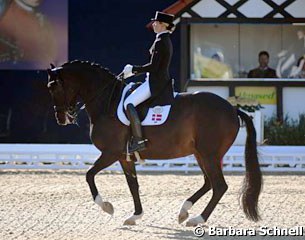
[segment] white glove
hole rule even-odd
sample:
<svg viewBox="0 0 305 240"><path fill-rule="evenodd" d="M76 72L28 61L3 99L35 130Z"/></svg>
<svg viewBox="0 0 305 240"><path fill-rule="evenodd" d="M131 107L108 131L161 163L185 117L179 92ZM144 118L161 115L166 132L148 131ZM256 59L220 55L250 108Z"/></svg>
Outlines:
<svg viewBox="0 0 305 240"><path fill-rule="evenodd" d="M136 75L132 72L133 66L129 64L127 64L124 68L123 70L124 78L125 79L130 77L134 75Z"/></svg>

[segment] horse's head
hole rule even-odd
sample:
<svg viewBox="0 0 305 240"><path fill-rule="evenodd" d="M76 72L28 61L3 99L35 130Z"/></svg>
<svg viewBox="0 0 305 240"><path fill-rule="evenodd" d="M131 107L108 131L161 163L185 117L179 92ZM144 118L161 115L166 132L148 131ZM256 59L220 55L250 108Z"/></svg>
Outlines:
<svg viewBox="0 0 305 240"><path fill-rule="evenodd" d="M63 125L72 124L76 122L77 110L77 100L80 89L79 84L75 81L73 81L73 77L70 73L69 69L65 69L64 66L56 68L52 63L51 65L51 69L47 69L48 77L48 88L53 100L56 120L59 125Z"/></svg>
<svg viewBox="0 0 305 240"><path fill-rule="evenodd" d="M55 67L52 63L50 69L47 69L48 75L48 88L54 103L55 114L58 124L63 125L76 123L76 118L79 111L77 107L77 101L79 97L84 102L88 113L88 109L90 109L94 112L98 112L102 109L108 111L116 87L119 82L117 77L106 68L104 68L98 64L76 60L64 64L60 67Z"/></svg>

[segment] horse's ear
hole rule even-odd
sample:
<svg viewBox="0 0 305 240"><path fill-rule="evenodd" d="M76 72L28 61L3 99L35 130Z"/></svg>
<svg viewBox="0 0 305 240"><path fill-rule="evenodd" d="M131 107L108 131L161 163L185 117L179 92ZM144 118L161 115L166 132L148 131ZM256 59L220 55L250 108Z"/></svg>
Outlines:
<svg viewBox="0 0 305 240"><path fill-rule="evenodd" d="M56 68L54 64L50 63L51 69L52 69Z"/></svg>

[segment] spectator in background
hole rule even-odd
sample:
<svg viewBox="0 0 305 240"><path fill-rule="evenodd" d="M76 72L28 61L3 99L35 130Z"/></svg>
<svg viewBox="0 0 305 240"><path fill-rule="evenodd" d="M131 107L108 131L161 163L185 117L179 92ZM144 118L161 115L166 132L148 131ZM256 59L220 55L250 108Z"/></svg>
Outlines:
<svg viewBox="0 0 305 240"><path fill-rule="evenodd" d="M251 70L250 71L248 74L248 78L277 78L276 73L276 71L268 66L269 62L269 53L266 51L261 51L258 56L259 63L259 67Z"/></svg>
<svg viewBox="0 0 305 240"><path fill-rule="evenodd" d="M203 78L224 79L228 79L232 78L233 74L232 73L231 67L225 63L224 62L224 56L219 50L210 57L205 57L205 56L201 54L201 48L199 47L195 53L194 56L194 71L195 75L194 77L198 78L203 77Z"/></svg>
<svg viewBox="0 0 305 240"><path fill-rule="evenodd" d="M211 58L214 60L219 62L222 63L224 62L224 55L220 52L216 52Z"/></svg>
<svg viewBox="0 0 305 240"><path fill-rule="evenodd" d="M305 57L303 56L298 59L297 66L293 66L290 74L289 77L294 78L305 78Z"/></svg>

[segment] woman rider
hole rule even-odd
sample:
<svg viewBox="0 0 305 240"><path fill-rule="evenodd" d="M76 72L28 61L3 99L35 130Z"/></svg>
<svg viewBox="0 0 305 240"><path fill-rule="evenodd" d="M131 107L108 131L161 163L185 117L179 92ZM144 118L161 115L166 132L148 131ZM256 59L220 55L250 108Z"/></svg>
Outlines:
<svg viewBox="0 0 305 240"><path fill-rule="evenodd" d="M169 67L172 55L172 43L170 39L170 35L174 28L173 19L174 21L174 15L172 15L157 11L154 18L150 20L154 21L152 25L155 33L156 33L156 39L150 49L151 58L150 63L140 66L133 66L129 64L126 65L123 70L124 78L130 77L136 74L146 73L147 76L144 83L133 92L124 102L124 107L130 121L133 137L128 150L130 154L136 151L141 151L145 149L145 141L142 135L141 123L135 107L146 100L153 96L154 97L159 95L168 85L171 80L169 73ZM172 92L168 91L168 94L173 94Z"/></svg>

